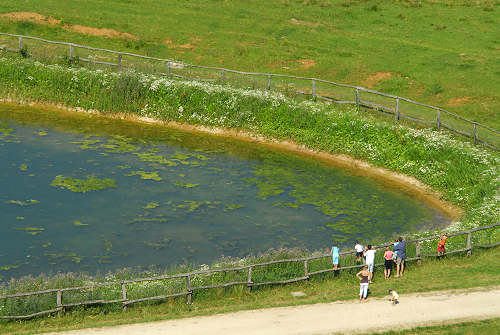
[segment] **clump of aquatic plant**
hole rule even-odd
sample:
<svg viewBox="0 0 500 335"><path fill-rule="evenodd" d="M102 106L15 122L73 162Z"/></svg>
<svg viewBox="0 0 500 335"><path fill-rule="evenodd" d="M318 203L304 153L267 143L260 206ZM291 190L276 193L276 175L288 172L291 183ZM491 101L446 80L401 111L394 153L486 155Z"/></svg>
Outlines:
<svg viewBox="0 0 500 335"><path fill-rule="evenodd" d="M104 178L102 179L91 176L87 177L87 179L80 179L68 177L61 175L57 175L54 179L50 185L54 187L63 189L67 189L73 192L79 192L84 193L86 192L103 190L109 188L114 188L118 187L114 179L108 178Z"/></svg>
<svg viewBox="0 0 500 335"><path fill-rule="evenodd" d="M45 229L46 228L34 227L14 227L13 230L23 231L31 235L37 235L44 231Z"/></svg>
<svg viewBox="0 0 500 335"><path fill-rule="evenodd" d="M160 181L163 179L158 175L158 172L154 171L153 172L141 171L132 171L128 174L125 175L128 176L135 176L137 175L141 177L141 179L147 180L151 180Z"/></svg>
<svg viewBox="0 0 500 335"><path fill-rule="evenodd" d="M179 187L188 188L193 188L198 186L201 184L189 183L179 182L175 182L174 185Z"/></svg>
<svg viewBox="0 0 500 335"><path fill-rule="evenodd" d="M30 199L25 201L17 200L9 200L8 203L13 204L15 204L21 206L28 206L40 203L40 201L34 199Z"/></svg>

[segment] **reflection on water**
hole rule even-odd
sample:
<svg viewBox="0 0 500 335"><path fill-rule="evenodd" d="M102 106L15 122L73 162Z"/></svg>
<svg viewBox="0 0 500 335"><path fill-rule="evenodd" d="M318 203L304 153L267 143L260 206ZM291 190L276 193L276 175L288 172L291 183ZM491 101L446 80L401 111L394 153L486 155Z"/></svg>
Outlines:
<svg viewBox="0 0 500 335"><path fill-rule="evenodd" d="M404 194L387 189L367 178L355 176L312 160L246 143L176 131L155 126L142 126L121 121L65 115L51 112L0 106L0 237L0 275L5 279L14 276L62 271L87 271L92 273L131 266L156 264L162 267L183 263L210 263L222 255L242 257L272 248L286 247L327 248L333 240L348 246L355 239L368 242L372 236L391 236L395 233L441 225L448 220L434 210Z"/></svg>

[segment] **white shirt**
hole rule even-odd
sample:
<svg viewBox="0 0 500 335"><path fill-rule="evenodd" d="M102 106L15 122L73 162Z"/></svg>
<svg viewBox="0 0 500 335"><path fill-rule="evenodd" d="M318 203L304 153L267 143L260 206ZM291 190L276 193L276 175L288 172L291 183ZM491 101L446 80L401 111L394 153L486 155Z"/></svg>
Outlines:
<svg viewBox="0 0 500 335"><path fill-rule="evenodd" d="M366 259L366 263L369 264L374 263L375 256L376 250L370 249L372 250L367 250L365 253Z"/></svg>
<svg viewBox="0 0 500 335"><path fill-rule="evenodd" d="M355 248L356 252L363 252L363 246L360 244L356 244L354 248Z"/></svg>
<svg viewBox="0 0 500 335"><path fill-rule="evenodd" d="M399 298L399 296L397 292L393 290L391 293L392 293L392 295L393 299L398 300Z"/></svg>

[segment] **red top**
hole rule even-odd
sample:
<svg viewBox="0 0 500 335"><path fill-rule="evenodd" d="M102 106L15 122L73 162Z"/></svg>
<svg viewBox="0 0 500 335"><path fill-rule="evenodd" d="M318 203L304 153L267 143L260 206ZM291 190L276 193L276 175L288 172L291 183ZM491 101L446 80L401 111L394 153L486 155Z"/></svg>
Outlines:
<svg viewBox="0 0 500 335"><path fill-rule="evenodd" d="M385 259L387 260L391 260L393 257L393 252L389 250L387 251L385 251L384 256Z"/></svg>
<svg viewBox="0 0 500 335"><path fill-rule="evenodd" d="M444 246L446 242L447 237L444 237L440 240L439 245L440 245Z"/></svg>

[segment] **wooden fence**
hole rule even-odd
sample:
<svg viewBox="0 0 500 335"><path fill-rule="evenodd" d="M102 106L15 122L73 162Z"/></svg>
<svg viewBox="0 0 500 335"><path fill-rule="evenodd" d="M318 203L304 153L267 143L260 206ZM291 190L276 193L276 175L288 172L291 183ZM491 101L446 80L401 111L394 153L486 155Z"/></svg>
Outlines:
<svg viewBox="0 0 500 335"><path fill-rule="evenodd" d="M268 285L286 284L308 280L312 276L334 271L329 262L323 262L329 266L318 270L310 271L309 262L320 259L329 259L331 255L322 255L312 257L279 260L231 268L216 269L172 275L167 275L106 283L89 286L62 288L0 296L0 300L5 299L13 299L30 296L37 296L51 294L55 295L56 306L52 309L37 312L27 315L1 315L0 319L27 319L46 314L63 312L65 308L86 305L122 303L124 312L130 304L185 296L189 305L192 301L194 291L218 288L225 288L239 285L246 286L250 292L253 287ZM127 295L127 284L145 282L154 282L163 281L170 279L180 279L186 282L182 291L170 294L151 296L134 299L129 299ZM258 268L281 263L298 263L303 268L303 272L300 276L284 280L254 282L253 271ZM94 290L103 287L111 287L111 285L121 290L121 298L109 300L102 299L64 303L62 294L74 291ZM214 285L194 286L191 281L195 277L201 275L209 275L224 272L245 271L246 281L233 281ZM500 246L500 241L489 245L473 245L472 236L475 232L484 231L500 226L500 222L494 224L456 233L448 234L449 237L466 235L465 245L461 248L446 252L445 255L464 253L471 255L473 248L489 248ZM432 236L406 241L408 250L411 244L415 244L415 257L406 258L406 262L419 261L426 257L438 257L437 254L421 254L421 242L439 240L441 236ZM364 265L358 265L340 266L337 271L356 269ZM353 255L356 251L340 252L341 257ZM378 249L393 246L392 242L374 247ZM384 263L376 263L376 267L384 266Z"/></svg>
<svg viewBox="0 0 500 335"><path fill-rule="evenodd" d="M500 131L450 112L442 108L418 102L406 98L384 93L358 86L355 86L314 78L278 74L238 71L224 68L189 64L172 60L86 46L73 43L54 41L28 36L4 33L0 33L0 50L19 52L25 55L38 53L43 56L53 58L65 58L70 61L84 62L106 66L120 70L125 67L186 79L205 81L215 81L236 86L279 90L286 93L300 94L309 97L339 104L351 104L393 115L395 122L404 119L421 124L434 127L438 130L445 129L472 139L474 144L480 143L496 150L500 150ZM27 47L28 39L31 44Z"/></svg>

